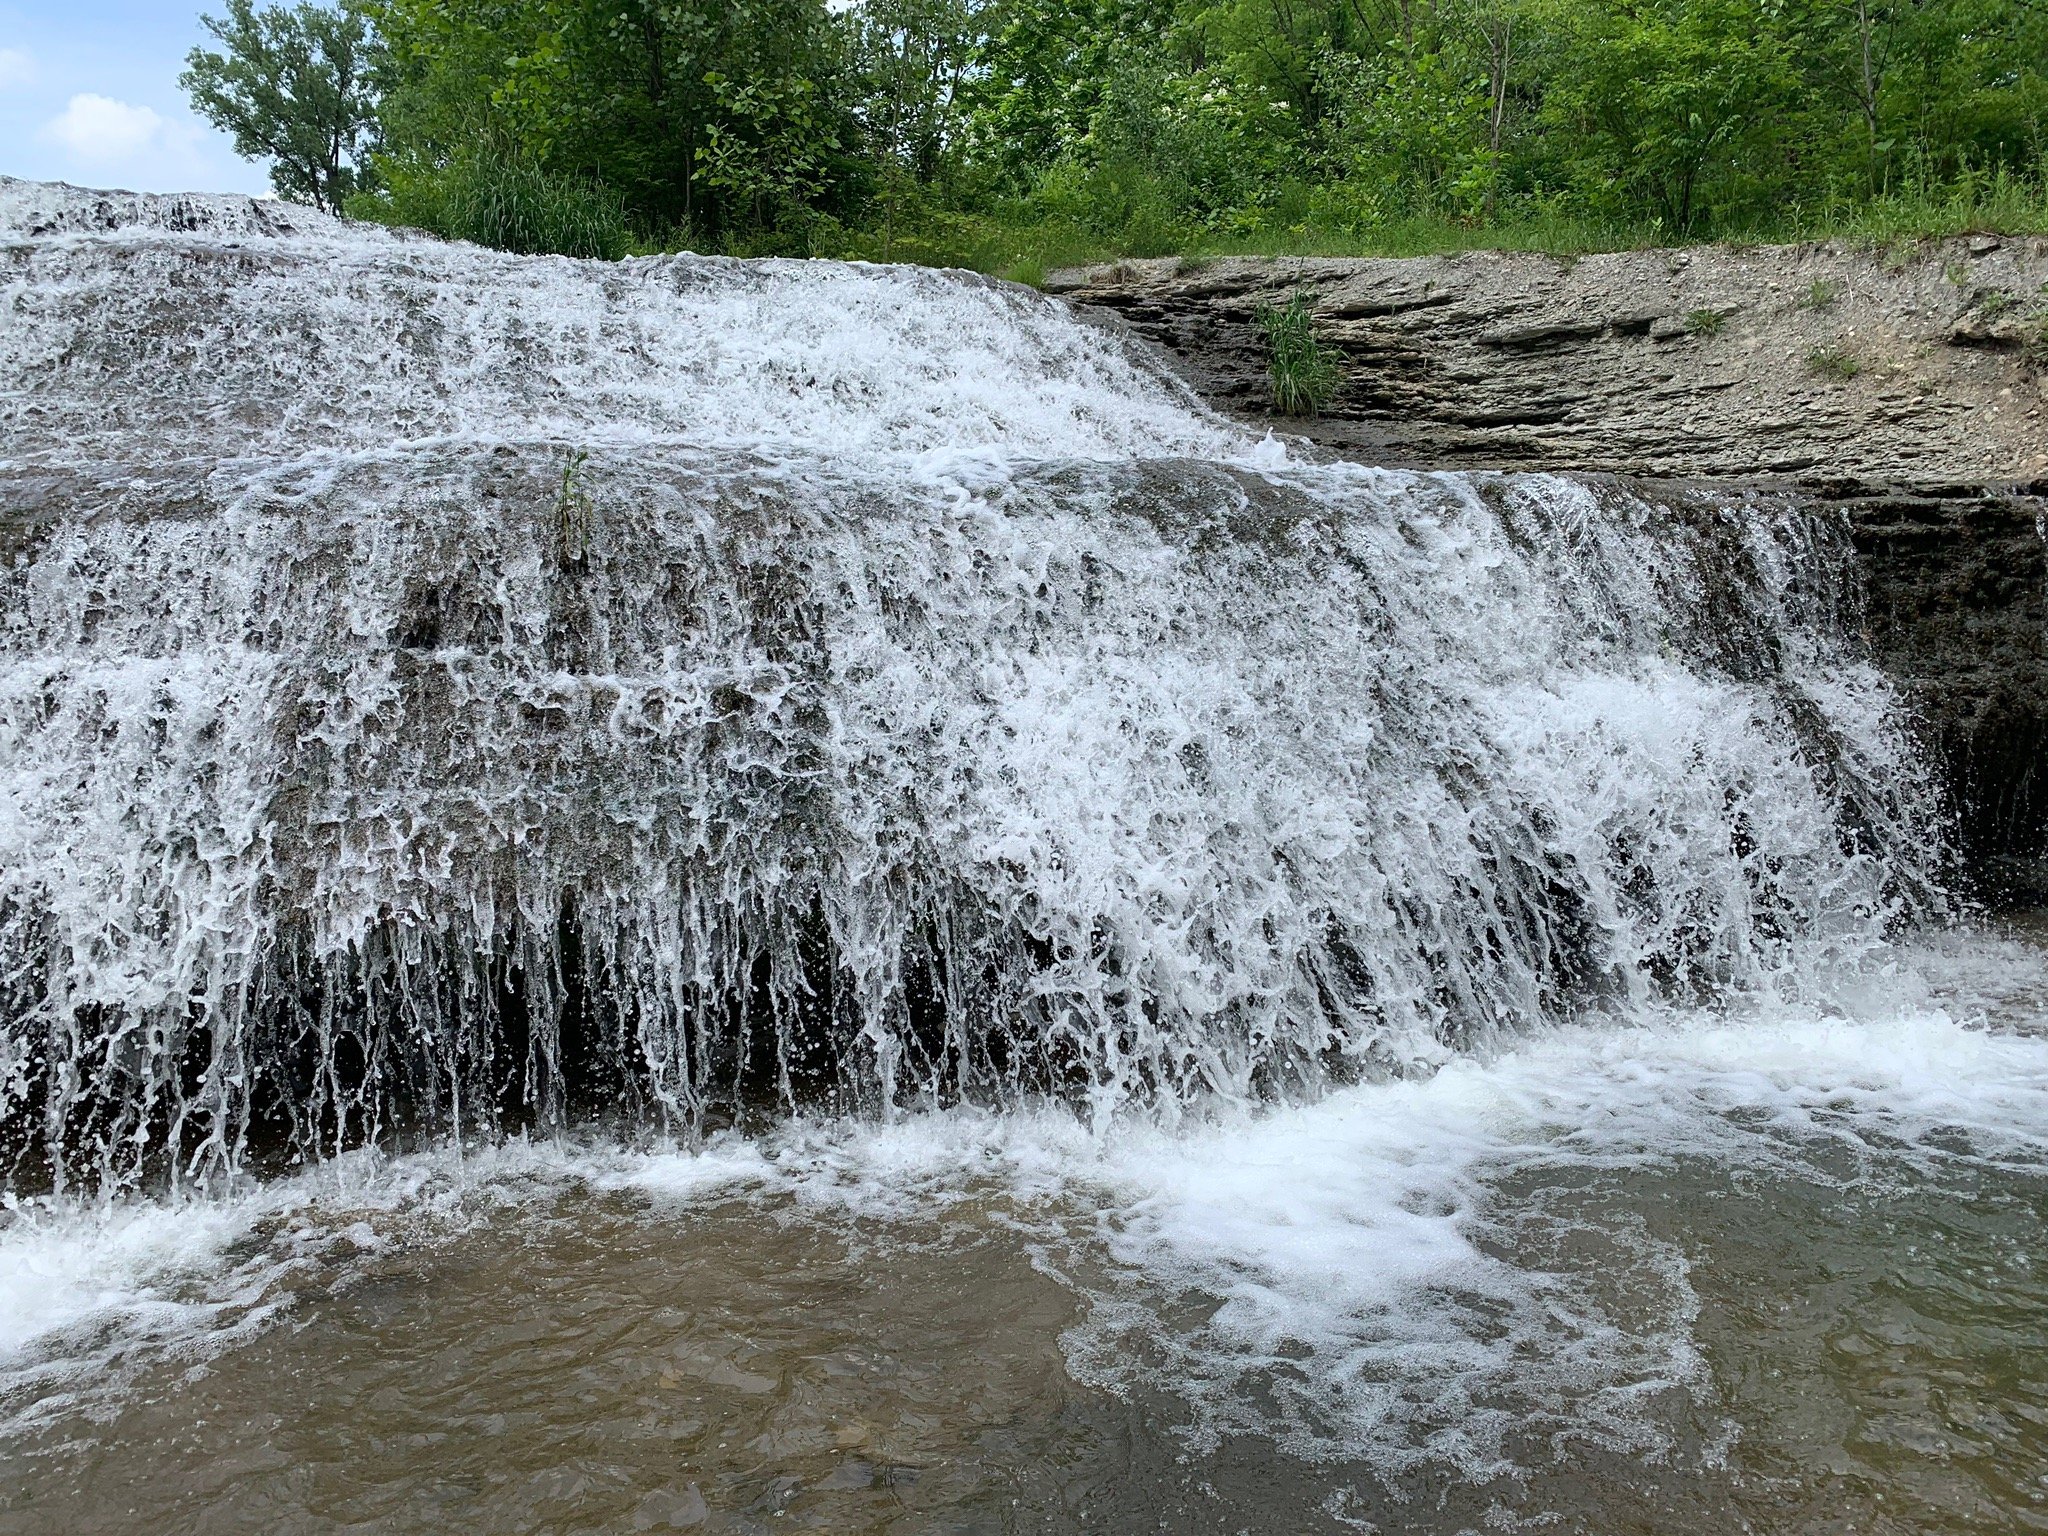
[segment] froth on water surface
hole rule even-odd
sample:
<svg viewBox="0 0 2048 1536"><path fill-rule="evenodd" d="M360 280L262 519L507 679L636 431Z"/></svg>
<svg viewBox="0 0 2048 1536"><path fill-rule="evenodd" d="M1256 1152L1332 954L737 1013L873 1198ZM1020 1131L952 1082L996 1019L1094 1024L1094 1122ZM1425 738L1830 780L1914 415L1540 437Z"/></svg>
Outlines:
<svg viewBox="0 0 2048 1536"><path fill-rule="evenodd" d="M46 1287L68 1283L74 1316L13 1342L4 1400L13 1483L0 1517L22 1529L734 1530L1017 1531L1952 1531L2039 1528L2048 1491L2048 1385L2039 1344L2048 1288L2035 1268L2048 1218L2048 1040L2031 1031L2039 997L1963 1023L1938 989L1896 1017L1671 1018L1630 1030L1575 1030L1452 1063L1425 1081L1368 1085L1208 1129L1088 1135L1067 1112L934 1112L884 1127L802 1123L693 1154L518 1143L379 1164L355 1160L227 1202L237 1218L154 1253L111 1236L150 1207L85 1216L24 1210L0 1240L7 1306L56 1306ZM1975 940L1931 961L1966 971L2012 964L2014 950Z"/></svg>
<svg viewBox="0 0 2048 1536"><path fill-rule="evenodd" d="M1306 463L1206 411L1119 337L1032 293L963 276L822 263L517 259L236 200L139 198L0 184L0 1425L0 1529L50 1531L1629 1531L2034 1529L2045 1521L2041 1250L2048 1070L2034 952L1981 934L1943 937L1944 809L1892 689L1862 653L1839 525L1788 499Z"/></svg>

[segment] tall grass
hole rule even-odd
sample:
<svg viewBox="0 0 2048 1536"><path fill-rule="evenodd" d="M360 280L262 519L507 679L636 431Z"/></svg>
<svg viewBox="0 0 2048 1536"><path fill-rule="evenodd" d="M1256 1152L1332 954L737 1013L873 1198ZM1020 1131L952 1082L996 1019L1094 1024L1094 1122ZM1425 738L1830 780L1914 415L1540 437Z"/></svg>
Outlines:
<svg viewBox="0 0 2048 1536"><path fill-rule="evenodd" d="M346 210L351 216L429 230L442 236L524 254L551 254L614 260L626 255L631 246L622 201L616 193L585 177L551 171L520 158L471 153L443 165L412 173L401 170L388 175L388 190L351 199Z"/></svg>
<svg viewBox="0 0 2048 1536"><path fill-rule="evenodd" d="M1338 360L1316 335L1311 311L1303 294L1297 289L1284 306L1268 307L1259 317L1270 347L1269 370L1272 406L1282 414L1292 416L1316 416L1327 406L1342 377Z"/></svg>

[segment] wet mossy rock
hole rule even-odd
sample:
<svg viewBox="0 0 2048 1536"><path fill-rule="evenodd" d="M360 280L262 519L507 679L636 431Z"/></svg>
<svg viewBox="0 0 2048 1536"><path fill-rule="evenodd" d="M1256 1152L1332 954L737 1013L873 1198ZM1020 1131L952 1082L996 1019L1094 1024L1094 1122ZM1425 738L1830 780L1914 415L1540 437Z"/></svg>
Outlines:
<svg viewBox="0 0 2048 1536"><path fill-rule="evenodd" d="M1612 473L1792 496L1849 526L1872 652L1911 699L1954 798L1965 878L1993 904L2048 904L2048 374L2037 336L2048 337L2048 239L1978 236L1885 250L1841 244L1632 252L1565 260L1539 254L1486 252L1408 259L1133 261L1051 274L1046 288L1149 339L1212 404L1238 417L1267 418L1271 391L1260 317L1279 295L1309 292L1318 337L1341 361L1341 376L1316 417L1274 423L1337 454L1384 463ZM1854 360L1854 368L1815 369L1816 354Z"/></svg>

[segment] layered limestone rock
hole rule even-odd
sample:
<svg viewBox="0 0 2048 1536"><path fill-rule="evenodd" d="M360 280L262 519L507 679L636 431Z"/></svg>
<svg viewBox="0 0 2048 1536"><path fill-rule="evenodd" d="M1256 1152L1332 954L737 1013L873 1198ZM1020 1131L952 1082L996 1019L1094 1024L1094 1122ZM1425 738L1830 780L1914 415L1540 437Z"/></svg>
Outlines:
<svg viewBox="0 0 2048 1536"><path fill-rule="evenodd" d="M1046 286L1079 304L1112 311L1175 356L1187 377L1224 409L1263 413L1269 391L1260 311L1299 290L1311 302L1319 334L1344 360L1343 382L1319 417L1288 429L1389 463L1610 471L1661 476L1825 476L1914 483L2024 481L2048 475L2048 240L1984 236L1887 252L1836 245L1614 253L1571 260L1530 253L1479 252L1414 259L1254 259L1132 261L1055 273Z"/></svg>

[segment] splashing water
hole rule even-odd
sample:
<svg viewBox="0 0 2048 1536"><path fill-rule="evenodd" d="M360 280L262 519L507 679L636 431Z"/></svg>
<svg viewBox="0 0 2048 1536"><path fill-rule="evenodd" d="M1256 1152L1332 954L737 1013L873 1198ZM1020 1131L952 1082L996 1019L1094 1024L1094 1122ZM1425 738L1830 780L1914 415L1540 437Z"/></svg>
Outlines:
<svg viewBox="0 0 2048 1536"><path fill-rule="evenodd" d="M1441 1059L1441 1050L1596 1007L1799 984L1879 943L1925 880L1932 819L1882 681L1841 643L1818 578L1841 555L1823 528L1783 508L1657 505L1616 486L1303 466L1215 418L1050 300L956 275L807 263L526 261L226 200L116 202L10 182L1 398L14 520L4 596L4 1102L18 1157L66 1177L216 1179L263 1145L326 1151L412 1123L563 1118L581 1094L688 1132L754 1103L854 1107L1068 1095L1093 1114L1251 1099Z"/></svg>
<svg viewBox="0 0 2048 1536"><path fill-rule="evenodd" d="M759 1343L813 1297L763 1255L842 1288L871 1263L909 1311L860 1314L904 1374L860 1411L932 1423L925 1367L992 1383L955 1420L1015 1423L1039 1466L1103 1389L1161 1417L1169 1463L1211 1457L1201 1500L1158 1481L1131 1515L1356 1529L1363 1482L1230 1483L1228 1447L1246 1437L1416 1493L1441 1466L1521 1510L1577 1506L1526 1481L1547 1455L1678 1456L1731 1521L1758 1511L1715 1479L1741 1440L1715 1399L1717 1292L1659 1198L1713 1226L1712 1177L1883 1202L1925 1184L1997 1212L2029 1209L2048 1161L2037 961L1959 939L1963 962L2018 982L1931 997L1901 931L1943 911L1941 807L1890 688L1857 648L1842 530L1792 501L1540 476L1418 474L1312 462L1209 413L1119 336L1029 292L965 275L825 263L514 258L233 198L134 198L0 180L0 1157L0 1435L42 1448L36 1506L82 1528L157 1479L148 1459L81 1472L103 1421L127 1444L206 1377L214 1423L242 1422L315 1378L434 1413L440 1389L364 1362L385 1328L491 1331L511 1304L493 1279L538 1263L564 1294L606 1295L623 1369L722 1393L719 1424L761 1419L734 1489L780 1457L845 1528L900 1508L909 1484L829 1461L879 1431L824 1423L843 1339ZM703 1441L704 1489L577 1483L554 1517L618 1527L711 1519L727 1442ZM670 1302L685 1270L752 1345L678 1343ZM481 1473L475 1528L524 1527L558 1496ZM241 1527L205 1477L163 1517ZM667 1224L759 1234L761 1254L664 1241ZM652 1410L623 1399L602 1454L624 1457ZM984 1293L1034 1321L983 1345ZM348 1518L437 1529L428 1506L386 1504ZM431 1317L375 1299L433 1274ZM293 1311L326 1319L301 1347L267 1328ZM1987 1472L1988 1506L2011 1511L2033 1495ZM944 1465L1012 1454L961 1440ZM517 1327L508 1360L556 1347Z"/></svg>

